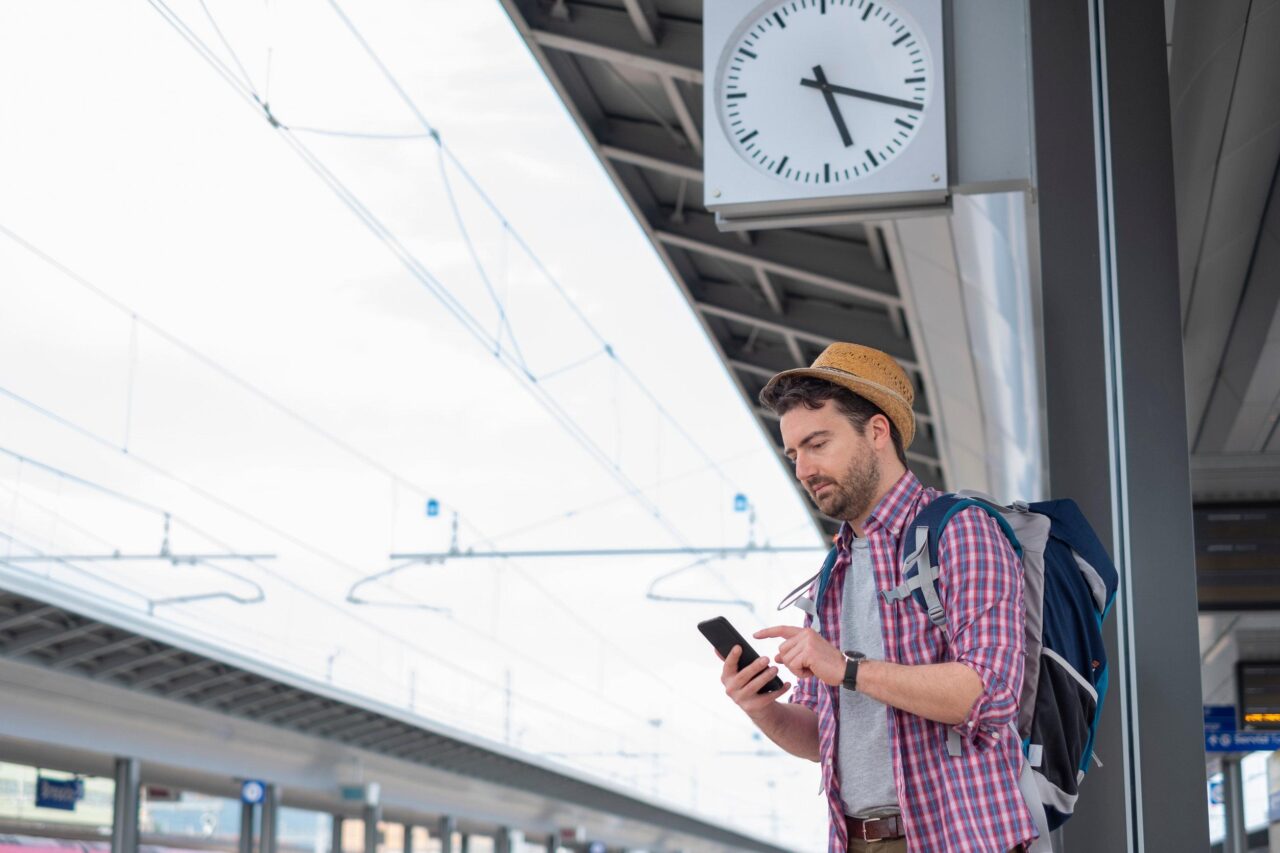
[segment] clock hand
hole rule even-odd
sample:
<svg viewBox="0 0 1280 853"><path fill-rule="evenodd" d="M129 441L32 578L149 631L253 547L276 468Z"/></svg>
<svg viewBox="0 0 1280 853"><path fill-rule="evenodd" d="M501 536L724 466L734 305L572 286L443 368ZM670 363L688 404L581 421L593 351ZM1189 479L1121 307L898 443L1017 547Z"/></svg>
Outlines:
<svg viewBox="0 0 1280 853"><path fill-rule="evenodd" d="M813 66L816 87L821 90L829 110L836 125L842 141L845 147L853 146L853 140L840 111L834 95L820 66ZM811 82L802 79L802 84L807 84Z"/></svg>
<svg viewBox="0 0 1280 853"><path fill-rule="evenodd" d="M923 104L919 102L904 100L852 88L815 80L801 79L801 85L823 90L824 94L831 93L841 94L860 98L872 101L914 110L922 110Z"/></svg>

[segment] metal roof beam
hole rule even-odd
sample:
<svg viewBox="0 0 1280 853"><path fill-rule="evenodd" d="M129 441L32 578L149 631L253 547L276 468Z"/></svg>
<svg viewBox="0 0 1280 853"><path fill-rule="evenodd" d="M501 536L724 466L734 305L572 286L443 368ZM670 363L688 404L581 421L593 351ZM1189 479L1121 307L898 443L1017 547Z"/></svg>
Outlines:
<svg viewBox="0 0 1280 853"><path fill-rule="evenodd" d="M354 722L349 725L325 732L325 736L343 740L358 746L359 739L374 733L383 731L389 727L394 727L398 728L403 725L399 720L378 716L371 720L367 719L361 722Z"/></svg>
<svg viewBox="0 0 1280 853"><path fill-rule="evenodd" d="M818 286L858 301L874 304L897 306L901 304L892 273L876 269L866 245L790 230L784 235L773 233L757 233L754 245L746 248L736 237L717 231L711 216L689 212L684 224L667 222L654 226L654 235L662 244L701 253L750 268L759 267L772 275L779 275Z"/></svg>
<svg viewBox="0 0 1280 853"><path fill-rule="evenodd" d="M109 662L100 669L90 673L91 677L100 680L111 678L117 675L128 673L149 665L169 659L182 653L177 649L169 647L139 657L128 654L117 656L114 663Z"/></svg>
<svg viewBox="0 0 1280 853"><path fill-rule="evenodd" d="M811 299L790 298L785 315L778 316L761 308L760 299L740 285L703 282L690 283L698 309L702 312L766 330L786 338L796 337L824 347L837 340L854 340L890 353L906 370L919 371L909 341L895 335L886 317L877 311L845 307ZM803 356L793 350L799 364L792 366L803 366Z"/></svg>
<svg viewBox="0 0 1280 853"><path fill-rule="evenodd" d="M243 716L260 712L267 712L276 707L285 705L291 702L297 701L297 691L291 688L280 690L271 690L269 695L248 701L243 701L238 704L234 703L224 706L228 712ZM273 684L272 687L280 687L280 684Z"/></svg>
<svg viewBox="0 0 1280 853"><path fill-rule="evenodd" d="M683 139L678 140L661 125L650 122L613 116L606 121L600 132L600 151L611 159L699 183L703 182L702 157L693 144L695 137L689 137L689 128L682 128Z"/></svg>
<svg viewBox="0 0 1280 853"><path fill-rule="evenodd" d="M568 52L620 66L701 84L703 79L701 66L702 40L700 24L669 19L663 23L661 43L651 47L637 43L636 31L628 12L582 5L573 7L572 19L565 22L531 6L527 19L534 42L544 48Z"/></svg>
<svg viewBox="0 0 1280 853"><path fill-rule="evenodd" d="M651 47L656 47L660 41L663 25L652 0L624 0L625 7L635 29L642 42Z"/></svg>
<svg viewBox="0 0 1280 853"><path fill-rule="evenodd" d="M131 682L130 686L135 689L146 689L158 683L175 679L182 676L204 672L216 665L215 661L208 659L201 659L184 665L169 667L155 673L138 678Z"/></svg>
<svg viewBox="0 0 1280 853"><path fill-rule="evenodd" d="M391 732L360 744L361 748L372 750L387 751L398 749L423 737L424 733L418 729L413 729L403 732Z"/></svg>
<svg viewBox="0 0 1280 853"><path fill-rule="evenodd" d="M51 668L61 670L69 668L86 660L103 657L144 643L146 638L136 635L132 635L110 643L104 644L94 641L88 641L78 644L67 650L55 660L50 663Z"/></svg>
<svg viewBox="0 0 1280 853"><path fill-rule="evenodd" d="M417 734L418 730L412 725L394 719L388 721L391 725L381 730L373 731L346 738L349 744L360 749L370 749L370 744L392 742L410 734Z"/></svg>
<svg viewBox="0 0 1280 853"><path fill-rule="evenodd" d="M11 615L0 621L0 632L11 630L34 621L38 621L60 612L56 607L44 606Z"/></svg>
<svg viewBox="0 0 1280 853"><path fill-rule="evenodd" d="M680 82L672 77L663 75L661 81L664 91L681 126L686 138L700 158L703 153L703 140L701 127L695 119L682 91Z"/></svg>
<svg viewBox="0 0 1280 853"><path fill-rule="evenodd" d="M784 315L786 309L784 295L780 288L776 287L769 277L767 271L758 265L752 268L762 294L772 311L777 315Z"/></svg>
<svg viewBox="0 0 1280 853"><path fill-rule="evenodd" d="M279 725L285 725L295 728L306 729L347 713L349 709L340 704L328 703L322 703L319 707L306 713L294 717L278 718L274 722Z"/></svg>
<svg viewBox="0 0 1280 853"><path fill-rule="evenodd" d="M666 160L616 144L601 144L600 150L605 157L616 162L625 163L670 175L681 179L702 182L702 169Z"/></svg>
<svg viewBox="0 0 1280 853"><path fill-rule="evenodd" d="M220 705L235 697L245 695L252 695L267 689L271 686L271 682L263 680L251 679L241 683L229 685L211 693L194 697L193 702L203 705ZM241 677L248 677L242 671Z"/></svg>
<svg viewBox="0 0 1280 853"><path fill-rule="evenodd" d="M99 623L91 622L72 628L58 627L38 631L34 631L16 638L4 648L4 655L12 657L18 657L92 632L102 627Z"/></svg>
<svg viewBox="0 0 1280 853"><path fill-rule="evenodd" d="M216 675L192 677L184 680L181 684L170 685L166 693L166 699L182 699L191 694L206 690L216 685L241 678L244 674L235 670L228 670Z"/></svg>

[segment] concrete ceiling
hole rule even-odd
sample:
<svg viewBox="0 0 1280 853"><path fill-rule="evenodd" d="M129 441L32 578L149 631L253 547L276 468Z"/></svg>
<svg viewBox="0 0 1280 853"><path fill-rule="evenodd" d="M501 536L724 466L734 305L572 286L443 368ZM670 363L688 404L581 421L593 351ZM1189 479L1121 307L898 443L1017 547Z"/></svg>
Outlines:
<svg viewBox="0 0 1280 853"><path fill-rule="evenodd" d="M1280 98L1274 96L1280 70L1280 3L1273 0L1178 0L1172 28L1170 80L1189 434L1193 460L1193 487L1197 501L1280 499L1280 302L1280 194L1276 193L1280 145Z"/></svg>

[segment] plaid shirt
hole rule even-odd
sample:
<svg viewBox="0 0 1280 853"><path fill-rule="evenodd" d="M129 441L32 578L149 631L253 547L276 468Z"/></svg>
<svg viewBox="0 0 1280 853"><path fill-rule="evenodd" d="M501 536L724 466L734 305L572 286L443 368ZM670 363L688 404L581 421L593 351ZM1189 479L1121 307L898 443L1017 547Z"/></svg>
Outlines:
<svg viewBox="0 0 1280 853"><path fill-rule="evenodd" d="M912 665L959 661L980 675L984 690L957 731L963 736L961 756L947 754L948 726L887 706L894 779L911 851L1008 851L1038 834L1016 784L1023 757L1010 723L1016 723L1018 698L1023 678L1024 622L1022 573L1015 554L995 522L982 511L971 507L957 514L948 524L940 542L938 586L952 639L949 645L924 611L911 597L893 604L879 599L885 656L891 662ZM908 471L876 506L866 525L877 589L890 590L901 582L900 548L905 524L938 495ZM813 709L818 714L821 773L830 811L829 852L845 853L847 834L837 768L838 703L841 689L810 678L801 680L790 700ZM851 561L852 530L846 522L838 537L838 557L822 601L817 603L822 635L840 649L840 613L844 574Z"/></svg>

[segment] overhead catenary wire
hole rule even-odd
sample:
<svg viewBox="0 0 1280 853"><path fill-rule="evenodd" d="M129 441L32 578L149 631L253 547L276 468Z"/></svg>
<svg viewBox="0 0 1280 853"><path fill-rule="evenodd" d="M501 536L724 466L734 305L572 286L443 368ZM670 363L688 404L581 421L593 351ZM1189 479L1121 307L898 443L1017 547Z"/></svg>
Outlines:
<svg viewBox="0 0 1280 853"><path fill-rule="evenodd" d="M255 108L266 111L265 110L265 105L260 102L250 94L250 98L249 99L255 106ZM227 82L234 86L235 86L235 84L234 75L232 75L227 78ZM174 25L181 32L182 30L177 22L173 21L169 22ZM339 189L337 187L333 187L335 192L339 192ZM267 402L273 403L276 402L268 399L267 398ZM370 227L376 227L371 223L365 223L370 225ZM393 472L389 472L392 476L396 476ZM270 118L270 114L268 111L267 114ZM206 493L205 497L207 498L209 497ZM358 211L356 211L358 216L359 215L360 215ZM535 586L539 586L538 584L534 584ZM563 603L561 602L557 602L561 604ZM215 68L217 67L215 64ZM541 588L544 589L546 588Z"/></svg>
<svg viewBox="0 0 1280 853"><path fill-rule="evenodd" d="M336 0L328 0L329 4L424 130L426 136L434 141L443 156L448 158L478 196L541 274L605 351L619 366L637 388L654 404L662 415L704 460L712 461L712 457L670 411L662 405L652 391L618 355L607 339L585 314L563 285L550 271L510 222L506 216L442 138L438 130L427 118L414 100ZM733 486L732 480L718 465L715 470L726 484ZM452 198L452 189L446 184L446 189L456 213L456 203Z"/></svg>
<svg viewBox="0 0 1280 853"><path fill-rule="evenodd" d="M238 82L229 68L160 0L148 0L243 99L261 113L303 160L339 198L393 253L401 262L476 339L494 352L496 358L572 438L672 537L682 544L689 543L656 505L645 496L601 447L563 408L560 404L502 349L465 307L335 174L282 124L252 89ZM424 129L439 143L438 133L345 15L340 15L409 106ZM516 232L512 236L567 299L566 294ZM717 580L734 596L740 595L720 572L712 572ZM482 191L473 177L458 164L461 172L483 196ZM573 308L586 323L586 317L574 303ZM497 211L491 200L484 196L491 209ZM598 339L607 344L588 322ZM330 4L341 13L337 4L330 0Z"/></svg>
<svg viewBox="0 0 1280 853"><path fill-rule="evenodd" d="M406 478L286 405L162 327L144 317L90 281L0 223L0 232L44 262L101 299L132 318L136 322L216 373L368 466L386 475L393 481L425 497L431 493L423 486ZM547 599L552 606L592 635L619 660L651 678L660 685L666 684L662 676L634 659L630 652L593 624L522 567L513 563L512 567L523 580ZM106 447L124 453L127 449L1 387L0 396L5 396ZM150 465L154 471L218 504L217 497L176 476ZM150 504L138 503L140 507L160 514L165 510ZM497 545L469 523L480 539L493 547ZM131 453L135 462L148 465L143 458ZM71 478L89 486L88 481L66 474ZM26 458L11 451L2 451L20 459ZM610 501L626 499L624 495L612 497ZM360 573L355 567L344 565L345 569ZM132 500L118 493L111 492L119 498ZM281 535L280 531L268 526L272 532ZM212 542L218 541L202 533ZM30 464L42 467L31 459ZM224 509L235 510L223 504Z"/></svg>
<svg viewBox="0 0 1280 853"><path fill-rule="evenodd" d="M272 533L347 572L362 575L360 569L246 510L171 472L135 452L125 453L108 439L0 385L0 394L107 448L121 452L124 457L154 473L180 485L229 512ZM438 655L373 621L364 619L339 606L336 602L255 561L257 568L298 592L344 615L371 630L405 645L423 656L470 678L489 689L506 692L506 685L474 674L471 670ZM645 720L644 716L634 709L575 682L561 671L519 649L498 641L479 629L455 619L451 623L507 650L514 657L527 661L555 679L563 681L630 717ZM8 455L21 459L27 464L67 478L142 508L160 512L154 505L6 449L1 449ZM556 707L524 694L519 694L522 702L536 708L556 712ZM228 545L186 521L180 522L220 547L230 549ZM83 568L66 563L84 574ZM593 723L594 728L609 731Z"/></svg>

